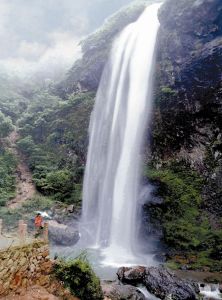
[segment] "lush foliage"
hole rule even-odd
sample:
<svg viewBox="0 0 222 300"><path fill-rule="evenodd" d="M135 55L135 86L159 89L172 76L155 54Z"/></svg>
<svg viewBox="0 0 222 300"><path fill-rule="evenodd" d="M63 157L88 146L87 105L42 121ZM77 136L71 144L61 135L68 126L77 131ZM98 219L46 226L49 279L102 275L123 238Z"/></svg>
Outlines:
<svg viewBox="0 0 222 300"><path fill-rule="evenodd" d="M85 93L77 96L71 95L67 101L59 101L56 97L49 97L51 102L55 101L54 105L47 108L44 101L39 101L38 104L32 105L19 121L20 131L22 138L18 143L19 149L26 155L30 167L33 173L33 178L38 190L45 195L53 196L57 200L80 205L81 201L81 195L83 172L86 155L88 123L94 100L94 94L90 93ZM48 101L46 97L45 101Z"/></svg>
<svg viewBox="0 0 222 300"><path fill-rule="evenodd" d="M151 169L147 170L146 174L156 187L156 193L164 199L164 202L159 206L151 208L151 214L153 219L159 219L163 227L164 237L165 243L179 252L188 253L196 255L196 259L191 264L194 268L206 265L216 266L214 259L219 260L221 259L222 251L221 247L222 241L222 230L216 230L212 228L208 220L207 216L201 208L202 201L201 192L204 182L202 178L195 172L190 169L186 164L172 162L159 170Z"/></svg>
<svg viewBox="0 0 222 300"><path fill-rule="evenodd" d="M8 200L9 200L14 197L15 193L15 189L16 181L15 174L17 162L12 153L11 153L7 151L2 147L0 147L0 206L4 206Z"/></svg>
<svg viewBox="0 0 222 300"><path fill-rule="evenodd" d="M99 300L104 298L101 288L99 278L95 274L87 260L80 258L73 260L67 260L69 261L62 260L58 261L55 267L55 273L58 279L64 282L65 285L70 289L73 294L81 299L88 300Z"/></svg>
<svg viewBox="0 0 222 300"><path fill-rule="evenodd" d="M12 119L11 121L10 117L6 117L0 110L0 138L4 138L6 137L12 132L14 127L13 128Z"/></svg>
<svg viewBox="0 0 222 300"><path fill-rule="evenodd" d="M180 165L171 165L170 168L164 168L160 170L149 170L147 174L151 181L158 181L158 194L165 198L161 213L163 214L164 222L163 224L164 228L166 242L177 248L187 249L199 247L203 242L201 233L199 228L200 224L203 224L203 228L207 227L201 218L199 209L201 202L201 194L202 179L193 172Z"/></svg>

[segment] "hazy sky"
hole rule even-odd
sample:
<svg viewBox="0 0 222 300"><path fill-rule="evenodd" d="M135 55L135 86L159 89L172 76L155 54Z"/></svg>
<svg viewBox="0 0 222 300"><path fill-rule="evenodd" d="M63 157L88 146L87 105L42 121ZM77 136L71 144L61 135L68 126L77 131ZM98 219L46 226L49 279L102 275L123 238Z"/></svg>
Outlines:
<svg viewBox="0 0 222 300"><path fill-rule="evenodd" d="M23 70L39 68L47 68L49 63L53 69L55 63L59 62L62 65L66 65L79 55L78 42L82 37L88 34L100 26L106 17L110 15L124 5L133 0L0 0L0 69L3 65L14 69Z"/></svg>

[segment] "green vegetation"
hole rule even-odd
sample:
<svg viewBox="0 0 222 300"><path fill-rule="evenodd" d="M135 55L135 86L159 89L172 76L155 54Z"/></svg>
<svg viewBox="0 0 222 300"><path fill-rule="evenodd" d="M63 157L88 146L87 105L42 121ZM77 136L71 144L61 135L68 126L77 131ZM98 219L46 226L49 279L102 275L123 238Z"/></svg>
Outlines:
<svg viewBox="0 0 222 300"><path fill-rule="evenodd" d="M48 210L52 207L54 202L52 199L39 195L38 197L38 195L27 201L21 206L23 207L16 209L10 209L6 207L0 207L0 219L3 219L4 228L8 230L12 230L16 229L17 230L19 220L22 219L28 223L35 215L35 211L41 211Z"/></svg>
<svg viewBox="0 0 222 300"><path fill-rule="evenodd" d="M26 155L29 166L33 173L33 178L37 188L43 195L50 196L56 200L74 204L79 207L81 203L81 197L82 183L85 159L87 143L87 134L90 115L94 101L94 93L84 93L76 96L70 95L68 101L58 101L58 98L50 96L50 108L46 108L46 105L43 100L31 105L28 110L19 121L20 133L22 137L17 143L20 150Z"/></svg>
<svg viewBox="0 0 222 300"><path fill-rule="evenodd" d="M59 260L55 266L55 272L56 276L59 280L63 281L65 285L69 288L73 295L81 299L88 300L99 300L104 298L100 284L100 280L95 274L87 260L80 257L76 259L72 260Z"/></svg>
<svg viewBox="0 0 222 300"><path fill-rule="evenodd" d="M53 94L51 85L34 81L30 82L2 74L0 74L0 179L0 206L2 206L2 210L0 214L5 216L5 220L11 216L12 212L3 207L7 201L15 196L16 182L16 161L12 154L7 151L8 146L5 138L17 127L21 138L17 143L19 150L23 153L33 175L33 179L38 191L43 195L57 201L74 204L76 208L81 207L83 174L86 155L86 150L88 142L88 128L90 116L93 107L95 94L93 93L85 93L77 95L70 95L64 100ZM17 220L19 216L12 217ZM17 214L16 210L13 214Z"/></svg>
<svg viewBox="0 0 222 300"><path fill-rule="evenodd" d="M16 183L16 179L15 174L17 162L13 155L13 154L6 150L2 147L0 147L0 206L4 206L8 200L9 200L15 196Z"/></svg>
<svg viewBox="0 0 222 300"><path fill-rule="evenodd" d="M147 175L151 181L158 181L159 185L158 193L164 198L164 204L161 212L163 215L164 220L163 224L164 230L165 241L171 245L178 249L185 249L196 248L203 243L199 227L203 222L200 218L200 213L199 209L201 202L201 188L203 181L198 175L181 165L174 164L167 168L164 168L160 170L148 170ZM208 225L203 225L204 228Z"/></svg>
<svg viewBox="0 0 222 300"><path fill-rule="evenodd" d="M7 137L13 130L14 129L11 118L10 117L6 117L0 110L0 139Z"/></svg>
<svg viewBox="0 0 222 300"><path fill-rule="evenodd" d="M42 196L40 195L36 195L36 196L32 198L33 199L27 201L22 205L21 209L17 210L19 211L24 215L28 214L33 214L34 211L42 211L51 209L51 208L53 204L53 200L47 197Z"/></svg>
<svg viewBox="0 0 222 300"><path fill-rule="evenodd" d="M175 95L176 93L176 91L174 90L172 90L172 88L166 86L162 86L164 87L161 87L161 92L166 95Z"/></svg>
<svg viewBox="0 0 222 300"><path fill-rule="evenodd" d="M212 228L205 213L201 209L202 198L201 197L201 192L204 182L202 178L197 173L193 171L184 163L172 162L158 170L154 169L149 169L145 172L147 176L157 187L156 193L164 199L163 204L157 207L151 207L151 214L153 219L159 219L163 227L164 236L164 240L166 244L175 249L176 252L196 256L195 261L188 263L194 268L199 268L205 266L210 266L214 269L217 264L215 260L220 261L222 256L222 249L220 245L222 244L222 230L216 230Z"/></svg>
<svg viewBox="0 0 222 300"><path fill-rule="evenodd" d="M155 104L158 106L167 106L167 107L171 104L169 103L173 103L178 92L170 87L168 86L162 86L157 92L156 90Z"/></svg>

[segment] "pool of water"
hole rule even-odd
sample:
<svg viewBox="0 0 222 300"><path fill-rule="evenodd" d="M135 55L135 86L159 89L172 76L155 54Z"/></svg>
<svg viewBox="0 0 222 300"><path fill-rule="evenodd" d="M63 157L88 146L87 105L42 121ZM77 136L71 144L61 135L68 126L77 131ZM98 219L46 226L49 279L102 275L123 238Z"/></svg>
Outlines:
<svg viewBox="0 0 222 300"><path fill-rule="evenodd" d="M108 280L113 281L117 279L117 270L121 267L127 267L140 265L147 266L157 266L158 262L154 258L154 254L150 254L137 256L133 256L124 251L116 252L116 249L91 247L86 249L80 242L76 245L71 247L55 246L51 247L51 257L57 256L67 258L76 258L80 256L85 257L89 261L98 277L102 280ZM204 297L203 300L217 300L222 299L222 295L219 290L219 285L213 284L207 284L203 287L200 286L200 294ZM188 272L190 271L183 272L178 271L176 272L179 277L193 280L201 282L205 281L204 280L204 272ZM152 300L159 300L155 296L150 294L145 287L138 287L147 299ZM208 277L210 275L207 273Z"/></svg>
<svg viewBox="0 0 222 300"><path fill-rule="evenodd" d="M133 256L124 251L117 253L116 251L114 254L114 249L107 248L103 249L98 248L94 247L89 248L81 247L81 244L77 245L74 247L69 247L53 246L50 251L52 257L57 256L67 258L76 258L80 256L86 257L92 266L94 270L101 280L114 280L117 278L116 274L118 269L121 267L128 267L140 265L149 266L154 266L158 264L154 258L154 254L147 255Z"/></svg>

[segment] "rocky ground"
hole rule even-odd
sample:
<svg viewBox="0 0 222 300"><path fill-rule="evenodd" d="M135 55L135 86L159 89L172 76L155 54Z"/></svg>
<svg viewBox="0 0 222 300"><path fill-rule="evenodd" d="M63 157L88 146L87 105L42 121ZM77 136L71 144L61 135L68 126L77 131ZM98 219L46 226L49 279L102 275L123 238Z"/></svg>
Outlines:
<svg viewBox="0 0 222 300"><path fill-rule="evenodd" d="M49 291L43 287L37 285L33 285L35 286L32 286L27 289L22 288L18 291L7 296L1 297L0 298L0 299L9 300L65 300L63 299L70 300L80 300L72 295L71 296L69 292L64 290L61 296L56 296L59 292L56 290ZM61 286L58 285L58 288L61 289Z"/></svg>
<svg viewBox="0 0 222 300"><path fill-rule="evenodd" d="M11 300L58 300L62 299L51 294L44 288L39 286L34 286L24 290L22 289L18 292L20 293L13 294L0 298L0 299Z"/></svg>
<svg viewBox="0 0 222 300"><path fill-rule="evenodd" d="M222 286L218 285L208 285L205 283L199 283L204 279L200 280L200 273L199 275L199 279L192 280L188 273L186 279L185 276L179 276L175 273L163 267L146 267L138 266L136 267L123 267L118 270L117 274L119 281L113 282L103 282L102 285L104 294L107 298L112 300L123 299L141 300L146 299L152 300L155 299L161 299L165 300L169 299L180 300L190 300L205 299L203 300L221 299ZM137 288L143 286L149 292L146 296Z"/></svg>

